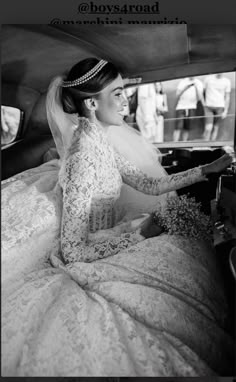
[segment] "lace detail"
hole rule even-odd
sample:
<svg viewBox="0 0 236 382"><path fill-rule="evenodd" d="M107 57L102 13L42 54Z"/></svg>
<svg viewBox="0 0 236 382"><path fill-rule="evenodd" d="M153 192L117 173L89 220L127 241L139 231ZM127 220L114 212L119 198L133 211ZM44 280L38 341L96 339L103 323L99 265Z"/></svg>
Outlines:
<svg viewBox="0 0 236 382"><path fill-rule="evenodd" d="M142 239L129 221L112 227L114 215L112 211L113 202L119 195L121 180L114 154L100 131L91 129L87 123L87 130L82 131L76 130L74 143L60 173L60 180L63 190L70 186L73 205L67 201L68 213L78 207L75 198L77 187L82 191L84 184L81 179L72 176L70 169L79 176L81 169L78 160L78 145L89 145L89 172L93 175L101 163L107 170L103 173L96 172L96 180L91 199L90 214L86 215L86 240L82 246L84 254L98 246L96 254L116 253L116 255L89 262L77 261L65 265L61 258L60 239L62 200L62 189L57 185L59 162L55 161L17 175L14 180L6 183L2 195L2 334L1 339L2 359L2 376L74 377L125 376L184 377L226 375L233 375L233 342L224 330L226 307L222 285L212 248L188 238L165 235L142 241L134 245L128 245ZM73 241L81 233L78 219L73 227ZM107 187L103 184L101 174L106 181ZM88 260L95 257L93 252Z"/></svg>
<svg viewBox="0 0 236 382"><path fill-rule="evenodd" d="M208 266L207 262L214 262L214 254L196 242L192 244L186 239L166 235L162 235L157 238L146 240L114 256L89 263L76 262L65 266L57 257L57 247L53 251L53 269L49 264L31 269L20 279L4 284L2 299L2 376L9 376L113 376L200 377L218 375L232 375L230 368L233 352L233 343L222 329L222 308L225 304L221 285L215 276L214 267ZM26 248L28 263L31 256L30 248Z"/></svg>
<svg viewBox="0 0 236 382"><path fill-rule="evenodd" d="M63 211L61 237L62 256L66 262L83 261L88 262L115 254L124 249L144 239L138 232L123 233L118 237L114 237L112 229L115 219L114 214L114 205L119 196L122 183L121 177L117 168L113 152L101 130L97 126L89 124L86 119L80 119L80 125L74 134L71 146L66 154L66 160L63 166L64 170L60 175L60 180L63 190ZM89 231L94 233L95 231L109 229L109 239L93 242L88 240Z"/></svg>
<svg viewBox="0 0 236 382"><path fill-rule="evenodd" d="M50 231L57 230L60 224L61 212L61 189L57 187L58 171L58 161L54 161L49 164L45 164L37 168L29 170L10 178L10 182L4 182L5 186L2 191L2 204L5 208L2 208L2 249L9 250L22 244L31 239L40 232L44 232L49 227Z"/></svg>
<svg viewBox="0 0 236 382"><path fill-rule="evenodd" d="M207 178L202 174L202 168L200 167L195 168L176 174L163 176L159 179L150 177L145 174L135 166L129 162L122 156L116 152L115 155L117 165L124 181L124 182L138 190L147 194L154 195L159 195L182 188L201 181Z"/></svg>

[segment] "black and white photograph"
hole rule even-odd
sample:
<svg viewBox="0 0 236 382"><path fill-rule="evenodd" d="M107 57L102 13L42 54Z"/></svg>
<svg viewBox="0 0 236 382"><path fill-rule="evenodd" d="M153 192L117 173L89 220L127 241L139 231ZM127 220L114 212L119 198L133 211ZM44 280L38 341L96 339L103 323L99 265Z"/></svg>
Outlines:
<svg viewBox="0 0 236 382"><path fill-rule="evenodd" d="M129 377L140 382L148 382L147 377L155 377L160 382L191 382L194 376L200 381L232 382L235 370L236 197L236 119L235 114L236 24L188 24L184 17L159 17L160 22L155 22L154 15L162 13L158 1L148 5L105 5L100 7L93 1L80 4L79 12L88 14L86 23L80 19L54 18L48 24L1 24L1 154L2 158L1 223L1 373L4 377L61 377L82 382L89 376L100 382L128 382ZM134 18L140 12L144 22Z"/></svg>

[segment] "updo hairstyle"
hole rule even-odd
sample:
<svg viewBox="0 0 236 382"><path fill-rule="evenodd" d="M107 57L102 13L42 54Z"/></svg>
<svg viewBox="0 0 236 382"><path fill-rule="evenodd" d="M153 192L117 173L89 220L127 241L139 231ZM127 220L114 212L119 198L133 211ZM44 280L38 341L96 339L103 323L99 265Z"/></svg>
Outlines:
<svg viewBox="0 0 236 382"><path fill-rule="evenodd" d="M81 116L86 116L86 107L83 101L93 96L93 97L98 98L101 91L113 81L116 79L119 74L118 70L112 63L108 62L103 67L96 75L87 81L81 84L76 86L66 87L62 87L61 96L61 100L64 112L71 114L77 113ZM101 61L96 58L88 58L81 61L74 65L64 80L67 81L73 81L79 78L87 73L92 69Z"/></svg>

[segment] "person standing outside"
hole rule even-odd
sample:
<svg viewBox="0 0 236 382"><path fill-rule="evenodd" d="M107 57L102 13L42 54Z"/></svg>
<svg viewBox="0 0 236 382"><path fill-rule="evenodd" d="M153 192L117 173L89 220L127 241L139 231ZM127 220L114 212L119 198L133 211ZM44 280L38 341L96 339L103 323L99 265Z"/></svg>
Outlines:
<svg viewBox="0 0 236 382"><path fill-rule="evenodd" d="M138 105L136 114L136 118L137 124L142 135L151 142L154 142L154 132L156 128L156 122L157 124L156 117L157 117L156 112L156 92L155 87L153 83L149 84L145 84L138 87Z"/></svg>
<svg viewBox="0 0 236 382"><path fill-rule="evenodd" d="M163 86L161 82L157 82L155 83L156 97L156 124L154 134L154 142L163 142L164 140L164 113L168 112L167 96L166 95L163 90Z"/></svg>
<svg viewBox="0 0 236 382"><path fill-rule="evenodd" d="M176 103L176 123L175 128L173 134L173 139L175 142L180 140L181 133L182 131L182 137L183 141L188 141L189 133L191 125L191 118L196 116L197 104L200 100L204 106L203 90L204 88L202 83L200 80L193 77L188 77L181 80L178 84L176 94L177 98Z"/></svg>
<svg viewBox="0 0 236 382"><path fill-rule="evenodd" d="M220 122L226 118L228 112L230 101L231 85L230 80L221 73L207 76L204 82L205 88L205 113L206 117L205 128L203 136L204 140L209 141L215 141L217 137L219 129Z"/></svg>

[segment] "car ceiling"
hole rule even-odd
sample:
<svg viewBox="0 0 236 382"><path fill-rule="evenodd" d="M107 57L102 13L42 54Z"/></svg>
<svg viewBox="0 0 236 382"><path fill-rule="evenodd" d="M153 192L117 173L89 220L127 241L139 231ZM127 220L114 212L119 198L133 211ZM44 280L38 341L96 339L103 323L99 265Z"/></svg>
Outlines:
<svg viewBox="0 0 236 382"><path fill-rule="evenodd" d="M236 70L236 25L188 25L184 24L166 25L106 25L102 26L56 25L2 25L2 78L3 82L15 84L35 89L41 92L45 91L54 76L65 72L75 63L87 57L94 56L112 61L120 70L124 77L142 77L142 83L164 80L214 72Z"/></svg>

